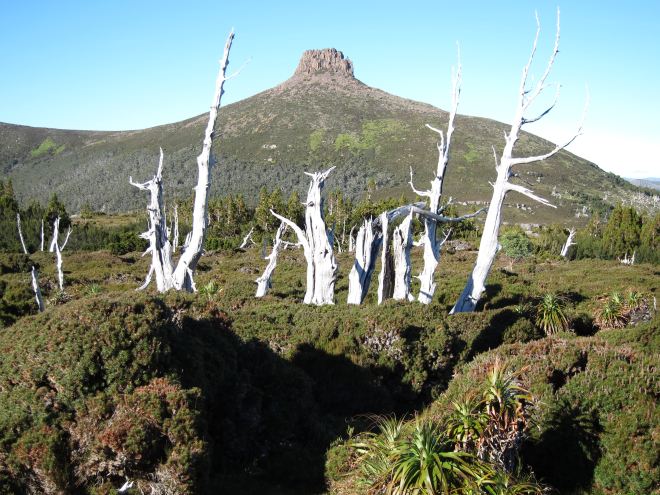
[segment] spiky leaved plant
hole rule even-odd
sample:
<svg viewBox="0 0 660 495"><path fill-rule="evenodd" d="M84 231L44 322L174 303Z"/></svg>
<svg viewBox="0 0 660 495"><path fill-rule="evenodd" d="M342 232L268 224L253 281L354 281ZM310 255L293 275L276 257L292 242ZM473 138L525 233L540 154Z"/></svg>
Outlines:
<svg viewBox="0 0 660 495"><path fill-rule="evenodd" d="M385 492L389 495L436 495L452 493L459 493L466 485L475 480L479 471L479 463L470 461L475 459L469 454L454 451L452 442L434 423L417 418L409 435L404 438L397 446L392 461L391 480Z"/></svg>
<svg viewBox="0 0 660 495"><path fill-rule="evenodd" d="M476 443L482 434L487 422L488 417L484 410L483 402L478 400L473 396L468 396L462 400L452 402L454 410L447 420L446 431L449 436L453 439L458 449L463 451L470 452L475 450Z"/></svg>
<svg viewBox="0 0 660 495"><path fill-rule="evenodd" d="M505 365L497 358L493 364L487 375L486 385L483 395L483 402L488 419L485 427L477 443L477 455L481 459L492 463L511 473L515 466L519 449L526 434L530 419L530 406L533 402L533 398L530 392L522 386L519 378L524 369L517 372L509 371Z"/></svg>
<svg viewBox="0 0 660 495"><path fill-rule="evenodd" d="M542 298L536 308L536 325L548 335L552 335L568 329L569 323L564 311L564 302L562 298L556 294L552 293L547 293Z"/></svg>
<svg viewBox="0 0 660 495"><path fill-rule="evenodd" d="M391 479L391 462L398 444L401 440L405 419L392 417L374 417L378 427L375 433L370 432L360 435L352 444L360 457L361 483L367 486L386 486Z"/></svg>
<svg viewBox="0 0 660 495"><path fill-rule="evenodd" d="M642 306L643 302L643 298L640 292L635 291L631 289L627 294L626 299L626 305L629 310L634 310L638 309Z"/></svg>
<svg viewBox="0 0 660 495"><path fill-rule="evenodd" d="M596 311L595 318L596 325L601 328L620 328L626 325L628 318L628 312L621 303L620 297L615 299L616 292L612 296L605 301L601 308Z"/></svg>

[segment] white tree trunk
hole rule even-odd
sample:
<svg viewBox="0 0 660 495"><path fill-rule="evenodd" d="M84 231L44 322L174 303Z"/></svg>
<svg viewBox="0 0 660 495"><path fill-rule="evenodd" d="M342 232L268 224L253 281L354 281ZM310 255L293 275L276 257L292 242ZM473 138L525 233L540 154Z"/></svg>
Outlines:
<svg viewBox="0 0 660 495"><path fill-rule="evenodd" d="M60 219L61 218L57 217L53 225L53 233L50 245L49 246L49 252L55 252L55 248L57 244L59 235L59 225Z"/></svg>
<svg viewBox="0 0 660 495"><path fill-rule="evenodd" d="M355 245L355 260L349 275L349 283L347 303L360 305L365 298L369 287L372 275L378 255L378 251L382 242L382 232L376 228L373 219L365 220L364 221L357 234Z"/></svg>
<svg viewBox="0 0 660 495"><path fill-rule="evenodd" d="M211 170L214 164L214 160L211 153L216 119L224 91L223 87L226 80L226 70L229 60L229 54L234 35L233 30L229 35L225 45L223 57L220 63L220 71L217 77L215 91L209 116L209 120L206 128L202 151L197 158L198 170L198 181L196 186L192 220L192 231L189 244L179 260L172 276L172 285L177 290L195 291L193 276L198 262L201 257L208 223L208 214L207 210L210 185Z"/></svg>
<svg viewBox="0 0 660 495"><path fill-rule="evenodd" d="M244 237L240 246L239 245L239 249L245 249L249 242L252 242L254 245L254 241L252 239L252 234L254 230L254 227L252 227L245 237Z"/></svg>
<svg viewBox="0 0 660 495"><path fill-rule="evenodd" d="M176 253L177 247L178 249L179 235L178 210L178 205L175 201L174 210L174 223L173 228L172 249L172 253Z"/></svg>
<svg viewBox="0 0 660 495"><path fill-rule="evenodd" d="M347 303L352 304L360 304L366 297L380 247L383 243L383 238L388 238L386 233L389 223L400 216L408 215L410 211L419 210L418 206L424 203L418 203L411 205L405 205L383 213L373 220L365 220L357 235L355 249L355 261L349 276L349 289ZM383 285L391 285L392 275L386 271L391 267L391 261L387 262L388 250L383 245L385 263L384 265L385 273L381 272L379 291L379 305L384 298L390 297L392 290Z"/></svg>
<svg viewBox="0 0 660 495"><path fill-rule="evenodd" d="M39 312L43 312L45 310L45 306L43 300L42 295L38 281L39 276L36 267L32 264L31 269L32 286ZM20 213L17 213L17 226L20 240L24 254L29 256L29 254L25 244L22 232L20 217ZM43 219L42 221L42 251L43 249Z"/></svg>
<svg viewBox="0 0 660 495"><path fill-rule="evenodd" d="M141 236L149 241L150 245L145 253L152 252L152 263L144 284L139 289L147 288L154 272L156 276L157 291L162 292L171 289L193 292L196 290L193 275L202 252L208 221L207 209L211 170L214 163L212 151L215 124L223 93L224 82L228 79L226 72L229 61L229 54L234 36L233 30L227 38L215 87L215 91L203 142L202 151L197 158L198 172L198 180L195 189L192 230L188 235L185 247L175 267L172 258L172 246L168 238L164 212L162 186L162 168L163 156L162 149L157 173L152 180L142 184L134 183L130 177L129 182L140 189L150 191L149 218L149 230ZM178 231L178 219L174 230Z"/></svg>
<svg viewBox="0 0 660 495"><path fill-rule="evenodd" d="M71 226L68 230L64 241L62 245L59 244L59 231L60 217L57 217L54 222L53 231L53 239L51 243L51 250L56 254L56 267L58 275L58 283L60 290L63 290L64 283L63 262L62 252L68 242L71 232Z"/></svg>
<svg viewBox="0 0 660 495"><path fill-rule="evenodd" d="M440 206L445 172L448 164L451 139L454 129L454 121L457 110L460 93L461 73L460 55L459 53L458 68L452 82L452 106L450 111L446 136L446 142L442 131L427 124L428 128L439 134L440 138L437 147L439 156L435 176L431 182L431 189L426 191L419 191L414 188L412 176L412 167L410 185L414 192L420 196L428 198L428 211L434 214L440 213ZM435 271L439 262L441 245L437 241L437 224L434 219L428 217L424 219L425 230L421 240L424 250L423 258L424 262L423 269L418 276L420 283L420 291L418 297L419 302L429 305L432 300L436 286L434 279Z"/></svg>
<svg viewBox="0 0 660 495"><path fill-rule="evenodd" d="M28 255L29 254L25 244L23 236L21 226L20 215L21 214L17 213L17 225L18 229L19 237L24 254Z"/></svg>
<svg viewBox="0 0 660 495"><path fill-rule="evenodd" d="M287 227L286 223L282 222L277 230L271 253L267 258L269 261L262 275L256 280L257 286L255 297L259 298L265 296L268 291L272 286L271 281L271 276L277 265L277 259L279 251L282 246L282 239Z"/></svg>
<svg viewBox="0 0 660 495"><path fill-rule="evenodd" d="M394 287L394 263L389 235L389 219L386 212L380 214L380 220L382 232L381 269L379 274L378 297L378 304L382 304L384 300L392 298Z"/></svg>
<svg viewBox="0 0 660 495"><path fill-rule="evenodd" d="M398 300L413 300L414 298L410 292L411 276L411 270L410 251L413 245L412 228L413 212L411 211L401 224L394 229L393 236L394 282L393 299Z"/></svg>
<svg viewBox="0 0 660 495"><path fill-rule="evenodd" d="M636 251L634 251L631 258L629 258L627 252L625 255L623 259L619 258L620 263L627 265L633 265L635 261Z"/></svg>
<svg viewBox="0 0 660 495"><path fill-rule="evenodd" d="M568 251L570 247L576 244L577 243L573 242L576 233L576 229L571 229L570 228L568 237L565 243L562 248L560 253L562 257L567 258L568 254Z"/></svg>
<svg viewBox="0 0 660 495"><path fill-rule="evenodd" d="M334 167L324 172L307 173L311 178L306 201L305 222L305 231L291 221L271 210L272 214L281 221L287 224L296 233L299 243L303 248L304 254L307 262L306 291L303 303L317 305L334 304L334 289L338 267L333 250L333 235L326 227L323 217L323 204L321 195L325 180Z"/></svg>
<svg viewBox="0 0 660 495"><path fill-rule="evenodd" d="M354 247L354 245L355 239L353 235L354 229L356 228L355 224L351 229L349 233L349 241L348 252L354 252L355 245Z"/></svg>
<svg viewBox="0 0 660 495"><path fill-rule="evenodd" d="M31 268L32 286L39 312L43 312L45 310L45 306L43 300L42 295L38 281L39 277L38 271L34 265Z"/></svg>
<svg viewBox="0 0 660 495"><path fill-rule="evenodd" d="M148 286L154 273L156 277L156 287L159 292L164 292L174 287L172 278L173 270L172 247L168 238L166 222L164 214L164 208L162 176L164 154L161 147L159 162L156 174L151 180L141 184L135 183L129 177L129 182L139 189L149 191L150 201L147 209L149 216L149 230L140 236L149 241L149 246L143 255L151 253L152 260L149 272L144 283L138 290L142 290Z"/></svg>
<svg viewBox="0 0 660 495"><path fill-rule="evenodd" d="M524 116L530 105L546 87L545 81L552 67L558 51L559 43L559 10L557 16L557 28L554 48L544 73L532 89L526 89L528 73L536 50L540 29L537 16L537 31L530 58L523 70L515 115L509 134L505 134L505 146L498 164L496 159L497 178L493 186L493 193L487 215L475 265L463 291L451 312L470 312L474 310L485 288L485 281L499 249L498 237L501 220L501 210L506 194L510 191L518 192L545 205L553 207L548 201L536 195L530 190L520 185L509 182L512 166L529 164L549 158L570 144L581 132L581 125L576 133L564 145L558 145L551 151L544 155L522 158L513 158L513 149L523 125L538 121L553 108L557 100L558 94L551 106L535 118L528 119Z"/></svg>

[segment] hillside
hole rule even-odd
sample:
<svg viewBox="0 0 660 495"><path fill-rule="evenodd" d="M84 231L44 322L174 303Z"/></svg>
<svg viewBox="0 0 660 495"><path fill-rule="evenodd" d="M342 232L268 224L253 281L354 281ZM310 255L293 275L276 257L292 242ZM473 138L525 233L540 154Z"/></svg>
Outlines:
<svg viewBox="0 0 660 495"><path fill-rule="evenodd" d="M445 127L448 113L427 104L404 99L365 85L354 77L352 63L335 50L305 51L293 76L281 85L221 109L217 131L220 137L214 145L218 163L214 171L212 194L243 193L252 202L261 186L306 189L305 171L336 165L327 187L340 189L353 198L365 193L368 179L374 179L379 196L410 195L408 167L413 166L417 185L429 181L436 162L436 135L424 128L425 123ZM60 130L0 124L0 168L3 176L12 178L20 199L38 198L42 203L55 191L73 212L87 202L95 209L113 212L144 208L144 197L128 185L128 176L143 180L154 174L159 146L165 148L165 179L167 196L187 197L192 189L206 114L183 121L142 130L114 132ZM633 185L570 153L562 152L546 162L521 169L521 178L560 207L556 210L531 204L528 199L511 194L505 220L536 223L576 221L579 216L625 199L629 201L644 198ZM450 165L446 178L446 193L458 201L486 201L490 195L489 180L495 177L491 147L501 148L505 124L482 118L462 116L457 118ZM550 150L552 144L528 133L519 141L518 154L538 154Z"/></svg>
<svg viewBox="0 0 660 495"><path fill-rule="evenodd" d="M57 292L53 262L47 252L30 256L39 266L47 310L0 329L0 493L79 494L111 494L129 478L137 484L130 493L219 493L313 495L330 490L338 474L337 440L368 430L375 414L413 417L414 412L440 417L451 399L480 380L479 370L496 355L511 356L516 367L529 363L531 383L539 397L539 431L535 430L525 459L546 484L566 489L560 493L652 493L657 483L657 415L652 415L657 389L657 318L639 327L596 332L593 318L607 292L637 290L650 302L656 291L656 269L647 263L628 267L615 261L589 260L570 262L527 260L509 272L506 259L498 260L479 312L452 316L447 314L474 261L474 253L447 253L439 267L437 297L430 306L392 301L376 306L374 283L363 306L345 304L351 254L341 253L336 305L319 307L302 304L305 272L301 251L284 251L273 278L273 291L263 299L254 299L254 279L265 265L256 249L208 254L199 265L198 294L134 292L147 270L148 260L135 253L115 257L107 251L66 253L67 293ZM566 309L575 332L544 338L529 309L543 293L561 291L566 297ZM0 255L0 289L14 301L33 305L26 260L22 255ZM342 493L361 493L355 484ZM581 423L591 412L596 423ZM566 402L580 413L572 418Z"/></svg>

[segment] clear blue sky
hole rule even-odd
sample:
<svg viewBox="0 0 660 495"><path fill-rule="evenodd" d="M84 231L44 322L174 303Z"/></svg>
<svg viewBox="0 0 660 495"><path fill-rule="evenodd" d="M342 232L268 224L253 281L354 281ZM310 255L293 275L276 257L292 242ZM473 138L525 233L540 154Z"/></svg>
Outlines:
<svg viewBox="0 0 660 495"><path fill-rule="evenodd" d="M273 86L289 77L304 49L336 47L354 61L356 77L368 84L402 96L448 108L451 66L455 64L457 40L461 46L464 84L459 112L508 122L512 116L521 68L526 61L535 30L534 11L538 11L543 29L535 73L540 74L554 37L556 3L544 1L359 1L176 1L164 0L62 1L0 0L0 121L37 126L105 130L141 128L180 120L207 111L225 36L233 26L237 34L231 58L234 69L250 58L249 65L227 85L225 102L236 101ZM590 87L591 103L583 135L570 149L607 169L626 176L660 176L660 1L584 1L561 4L562 49L550 79L563 84L559 108L530 131L557 140L572 131L582 111L586 82Z"/></svg>

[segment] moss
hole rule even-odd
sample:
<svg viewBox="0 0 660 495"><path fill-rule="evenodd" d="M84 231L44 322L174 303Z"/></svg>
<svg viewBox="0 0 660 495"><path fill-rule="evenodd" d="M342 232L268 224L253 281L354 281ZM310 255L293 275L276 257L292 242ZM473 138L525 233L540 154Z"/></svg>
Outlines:
<svg viewBox="0 0 660 495"><path fill-rule="evenodd" d="M48 136L38 147L30 151L31 158L38 158L42 156L53 152L56 154L60 153L64 149L61 145L58 149L58 145Z"/></svg>

